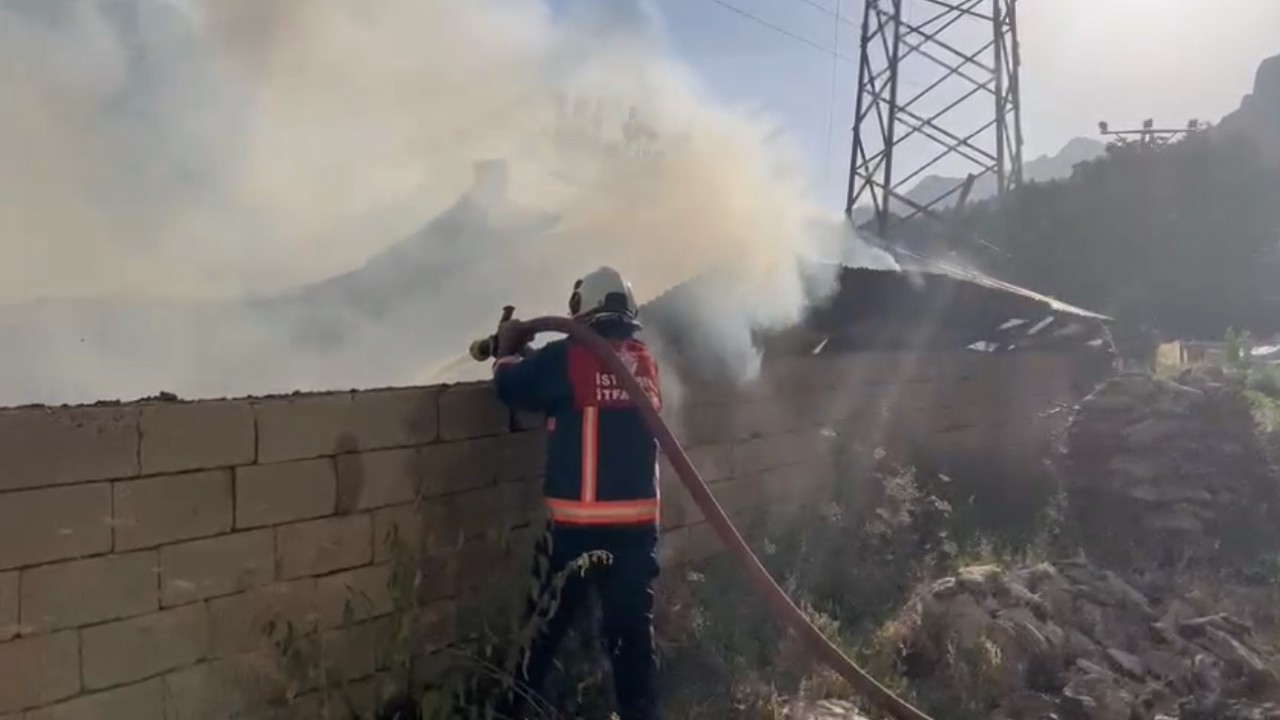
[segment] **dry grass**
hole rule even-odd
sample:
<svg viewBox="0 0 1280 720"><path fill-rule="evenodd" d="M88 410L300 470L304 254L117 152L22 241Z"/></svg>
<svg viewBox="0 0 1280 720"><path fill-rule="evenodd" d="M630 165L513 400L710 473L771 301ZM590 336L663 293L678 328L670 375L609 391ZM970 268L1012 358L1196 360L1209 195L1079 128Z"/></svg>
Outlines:
<svg viewBox="0 0 1280 720"><path fill-rule="evenodd" d="M910 470L886 468L861 481L859 492L800 515L803 521L782 527L763 518L745 524L744 532L771 573L822 631L891 687L911 694L902 681L892 622L919 584L962 565L1011 554L979 528L957 528L948 506L926 485ZM657 588L656 624L665 717L693 720L782 720L793 701L850 697L850 691L836 675L812 662L798 642L775 623L764 603L757 602L732 558L721 556L663 575ZM513 680L520 653L555 608L555 597L546 598L530 623L490 627L429 658L420 658L428 629L419 623L413 588L423 581L407 547L396 550L394 636L383 652L396 659L392 669L400 695L418 706L424 720L499 720L491 701L507 690L527 695L539 720L607 717L613 706L608 664L595 628L599 627L598 608L591 606L578 620L558 657L563 672L553 672L546 697L539 697ZM282 646L281 659L295 671L308 664ZM957 656L955 671L985 666ZM350 717L372 718L367 712Z"/></svg>

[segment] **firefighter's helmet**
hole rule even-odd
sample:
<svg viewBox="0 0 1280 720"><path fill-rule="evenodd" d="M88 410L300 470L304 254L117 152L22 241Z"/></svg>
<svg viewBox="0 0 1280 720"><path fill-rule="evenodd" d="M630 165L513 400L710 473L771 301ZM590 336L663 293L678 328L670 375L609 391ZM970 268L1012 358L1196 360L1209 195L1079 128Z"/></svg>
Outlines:
<svg viewBox="0 0 1280 720"><path fill-rule="evenodd" d="M634 320L638 312L631 285L615 269L608 267L600 267L584 276L575 282L569 302L569 312L575 319L588 320L606 315L623 316Z"/></svg>

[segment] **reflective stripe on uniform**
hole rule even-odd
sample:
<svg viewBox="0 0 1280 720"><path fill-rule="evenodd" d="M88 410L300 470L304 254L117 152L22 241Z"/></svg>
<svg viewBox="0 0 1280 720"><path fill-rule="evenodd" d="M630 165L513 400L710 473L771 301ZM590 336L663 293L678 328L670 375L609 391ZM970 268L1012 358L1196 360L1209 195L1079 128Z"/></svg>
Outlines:
<svg viewBox="0 0 1280 720"><path fill-rule="evenodd" d="M657 498L637 500L587 502L548 498L547 503L552 519L560 524L601 525L646 523L657 523L659 515L659 502Z"/></svg>
<svg viewBox="0 0 1280 720"><path fill-rule="evenodd" d="M581 468L581 490L580 495L582 503L591 503L595 501L597 496L598 449L599 426L598 406L587 406L582 409Z"/></svg>

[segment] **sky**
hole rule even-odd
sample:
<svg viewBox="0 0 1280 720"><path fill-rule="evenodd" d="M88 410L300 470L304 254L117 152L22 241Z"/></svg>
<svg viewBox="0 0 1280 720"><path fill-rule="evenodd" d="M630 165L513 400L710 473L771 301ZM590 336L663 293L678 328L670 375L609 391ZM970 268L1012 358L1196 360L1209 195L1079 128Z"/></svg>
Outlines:
<svg viewBox="0 0 1280 720"><path fill-rule="evenodd" d="M1255 70L1263 59L1280 53L1280 0L1020 0L1018 7L1022 62L1022 114L1025 159L1055 152L1074 136L1097 137L1097 121L1106 120L1114 127L1138 127L1144 118L1179 127L1192 118L1213 121L1236 108L1252 86ZM813 169L815 188L824 203L842 208L850 150L862 0L656 0L674 50L696 70L710 91L730 102L745 104L770 117L800 142ZM928 0L904 0L908 20L929 16ZM971 27L955 26L967 48L976 49ZM905 86L919 86L933 78L904 77ZM957 116L960 128L975 128L974 118ZM971 101L955 112L976 111ZM949 169L963 171L969 166L952 162Z"/></svg>
<svg viewBox="0 0 1280 720"><path fill-rule="evenodd" d="M495 82L478 74L500 30L457 37L458 47L434 48L427 23L385 21L388 27L343 23L323 37L310 37L307 25L287 25L264 41L261 22L221 29L236 41L206 43L196 7L370 7L396 17L428 12L461 14L449 0L375 0L313 4L309 0L96 0L103 13L88 12L94 0L0 0L0 130L9 173L0 173L0 222L9 275L0 274L0 300L71 287L86 294L102 286L151 287L172 261L201 269L201 293L239 291L314 280L351 268L447 206L469 181L471 156L463 158L458 143L428 131L452 121L445 102L421 102L426 86L455 97L441 82L441 65L456 66L465 98ZM1280 0L1020 0L1025 158L1055 152L1074 136L1097 137L1098 120L1135 127L1146 117L1181 127L1190 118L1216 120L1239 105L1262 58L1280 54ZM701 81L702 93L756 115L776 130L767 138L799 145L811 195L829 210L843 210L848 175L861 9L865 0L494 0L482 4L522 18L512 47L537 55L519 44L558 43L520 13L542 17L542 1L559 11L571 3L630 22L651 11L670 51ZM234 81L266 61L241 48L267 42L301 47L282 73L295 71L318 87L280 80L283 109L261 100L262 87ZM959 133L990 118L990 104L970 102L952 114ZM946 37L958 47L977 48L990 33L981 23L964 23ZM901 179L933 154L916 142L904 145L895 164ZM904 93L926 85L937 70L921 58L904 67ZM930 15L930 0L903 0L907 19L917 23ZM378 90L377 104L334 102L334 97ZM932 170L957 177L972 167L949 161ZM422 175L448 177L449 183L415 186ZM122 265L121 246L139 257ZM342 50L358 40L373 50ZM329 115L303 110L318 102ZM81 272L65 271L69 255ZM273 242L251 242L256 232Z"/></svg>

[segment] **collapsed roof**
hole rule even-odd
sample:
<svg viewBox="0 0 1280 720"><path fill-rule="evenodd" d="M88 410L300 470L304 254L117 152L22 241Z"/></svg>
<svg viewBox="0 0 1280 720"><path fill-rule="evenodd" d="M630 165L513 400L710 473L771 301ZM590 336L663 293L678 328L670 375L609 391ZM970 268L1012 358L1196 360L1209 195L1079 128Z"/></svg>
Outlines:
<svg viewBox="0 0 1280 720"><path fill-rule="evenodd" d="M903 270L899 271L841 267L835 290L828 299L812 308L798 326L762 339L767 352L819 352L847 352L885 350L968 350L980 352L1006 352L1026 350L1068 350L1090 348L1109 352L1111 345L1106 318L981 275L959 277L934 271Z"/></svg>
<svg viewBox="0 0 1280 720"><path fill-rule="evenodd" d="M999 353L1030 350L1114 352L1108 318L959 266L898 250L893 252L901 269L881 270L850 266L810 265L811 276L834 277L836 281L796 324L785 329L755 333L755 344L769 355L880 351L964 351ZM716 322L715 310L706 308L708 278L699 277L671 289L640 308L645 324L664 346L676 348L684 361L697 362L710 358L698 358L698 335Z"/></svg>

